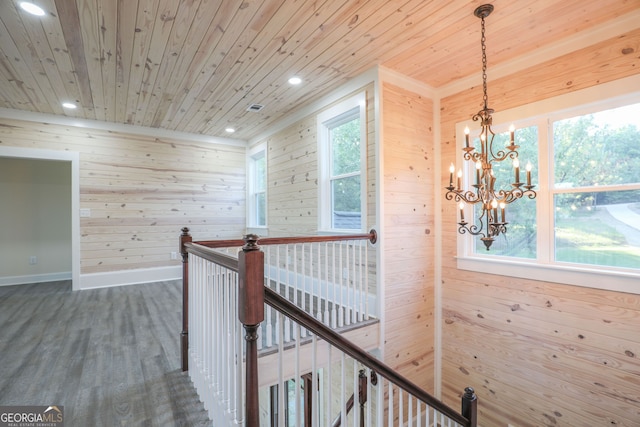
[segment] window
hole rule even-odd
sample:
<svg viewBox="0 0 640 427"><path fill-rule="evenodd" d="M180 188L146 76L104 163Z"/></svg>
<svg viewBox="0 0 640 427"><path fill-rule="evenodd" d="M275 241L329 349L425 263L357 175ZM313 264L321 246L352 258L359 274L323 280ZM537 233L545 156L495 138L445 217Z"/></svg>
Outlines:
<svg viewBox="0 0 640 427"><path fill-rule="evenodd" d="M361 94L341 103L318 116L320 190L319 211L320 229L329 231L344 230L361 230L364 225L364 198L366 163L366 139L365 96Z"/></svg>
<svg viewBox="0 0 640 427"><path fill-rule="evenodd" d="M575 263L635 269L640 269L640 102L631 105L589 113L551 119L552 162L551 191L553 198L554 240L554 259L559 262Z"/></svg>
<svg viewBox="0 0 640 427"><path fill-rule="evenodd" d="M459 268L566 283L640 293L637 285L640 272L640 93L562 110L523 120L516 120L516 144L520 145L519 158L521 163L532 162L532 182L536 185L537 199L522 199L506 207L508 229L506 235L498 237L489 251L473 236L459 236ZM507 164L507 170L496 171L497 180L513 180L513 169ZM503 132L507 129L496 125L493 130ZM495 138L507 140L507 134L499 134ZM466 124L458 124L459 135Z"/></svg>
<svg viewBox="0 0 640 427"><path fill-rule="evenodd" d="M247 222L249 227L266 227L266 151L265 147L262 143L261 145L250 151L248 163L248 213Z"/></svg>

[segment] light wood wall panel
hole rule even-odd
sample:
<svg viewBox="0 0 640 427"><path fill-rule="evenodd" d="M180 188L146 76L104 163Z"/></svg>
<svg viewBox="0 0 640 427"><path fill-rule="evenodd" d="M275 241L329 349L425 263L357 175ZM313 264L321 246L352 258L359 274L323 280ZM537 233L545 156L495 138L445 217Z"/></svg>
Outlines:
<svg viewBox="0 0 640 427"><path fill-rule="evenodd" d="M317 235L318 230L319 199L318 172L319 163L318 156L317 127L317 115L322 111L317 111L263 140L256 141L254 145L265 143L267 147L267 223L269 236ZM374 94L373 85L369 85L342 98L347 99L359 92L365 91L367 100L367 193L367 227L376 225L376 188L375 133ZM339 100L332 104L325 106L325 110L342 101Z"/></svg>
<svg viewBox="0 0 640 427"><path fill-rule="evenodd" d="M385 272L385 362L428 391L433 392L434 382L434 299L433 276L434 244L430 237L434 224L434 213L431 193L433 186L433 101L396 85L384 83L382 97L383 173L384 232L385 246L384 260Z"/></svg>
<svg viewBox="0 0 640 427"><path fill-rule="evenodd" d="M179 260L171 260L170 253L178 250L178 240L181 228L185 226L190 228L195 239L240 238L245 231L245 147L150 137L126 133L5 119L0 119L0 146L76 151L80 153L80 207L91 209L91 217L81 219L81 274L178 265Z"/></svg>
<svg viewBox="0 0 640 427"><path fill-rule="evenodd" d="M479 424L483 426L592 426L640 426L640 295L635 295L545 282L462 271L456 269L456 203L444 201L443 206L443 328L442 333L443 397L450 405L458 405L460 390L467 385L474 386L479 397ZM489 83L490 106L499 111L640 73L640 31L635 31ZM467 119L478 110L482 99L481 88L477 87L441 100L442 148L440 187L448 185L448 165L459 153L455 152L455 123Z"/></svg>

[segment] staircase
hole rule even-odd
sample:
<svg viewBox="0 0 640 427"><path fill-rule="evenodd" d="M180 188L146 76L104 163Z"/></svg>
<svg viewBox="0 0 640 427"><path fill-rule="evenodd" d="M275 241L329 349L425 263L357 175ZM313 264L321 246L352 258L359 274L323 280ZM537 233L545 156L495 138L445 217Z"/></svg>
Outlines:
<svg viewBox="0 0 640 427"><path fill-rule="evenodd" d="M183 330L181 336L183 370L188 370L214 425L275 426L318 426L341 425L364 426L475 426L476 399L472 389L466 389L462 399L462 414L450 408L395 372L372 355L380 347L375 284L375 258L369 254L376 239L375 231L360 235L260 239L250 234L243 240L208 241L193 242L186 227L179 239L183 261Z"/></svg>

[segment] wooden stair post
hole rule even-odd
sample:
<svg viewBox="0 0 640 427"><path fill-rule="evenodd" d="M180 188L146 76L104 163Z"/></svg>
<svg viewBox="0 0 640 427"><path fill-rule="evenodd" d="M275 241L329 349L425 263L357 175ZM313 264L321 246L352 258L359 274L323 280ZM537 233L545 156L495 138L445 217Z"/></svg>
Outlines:
<svg viewBox="0 0 640 427"><path fill-rule="evenodd" d="M258 235L248 234L244 238L245 243L238 257L239 277L238 316L245 329L246 351L246 407L245 422L247 427L259 427L259 398L257 328L264 319L264 254L257 245Z"/></svg>
<svg viewBox="0 0 640 427"><path fill-rule="evenodd" d="M469 427L477 427L477 397L475 394L474 389L470 387L466 387L463 394L462 398L462 402L461 414L470 421Z"/></svg>
<svg viewBox="0 0 640 427"><path fill-rule="evenodd" d="M358 392L360 408L360 427L365 427L365 406L367 402L368 398L367 391L367 378L364 369L360 369L358 377Z"/></svg>
<svg viewBox="0 0 640 427"><path fill-rule="evenodd" d="M182 307L182 331L180 335L181 353L181 361L182 371L188 371L188 349L189 345L188 340L189 320L188 322L189 312L189 291L188 254L184 244L192 242L192 237L189 232L189 228L183 227L180 239L180 253L182 257L182 296L183 300Z"/></svg>

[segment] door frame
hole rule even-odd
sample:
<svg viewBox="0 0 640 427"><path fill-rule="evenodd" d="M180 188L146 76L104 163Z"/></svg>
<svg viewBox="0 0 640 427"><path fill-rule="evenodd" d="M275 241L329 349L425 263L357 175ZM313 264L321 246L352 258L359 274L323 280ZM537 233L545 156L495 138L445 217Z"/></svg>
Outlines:
<svg viewBox="0 0 640 427"><path fill-rule="evenodd" d="M71 169L71 241L72 263L71 267L72 273L72 290L77 290L81 289L80 282L80 220L79 215L80 195L79 172L79 152L64 151L17 147L6 147L0 146L0 157L8 157L69 162Z"/></svg>

